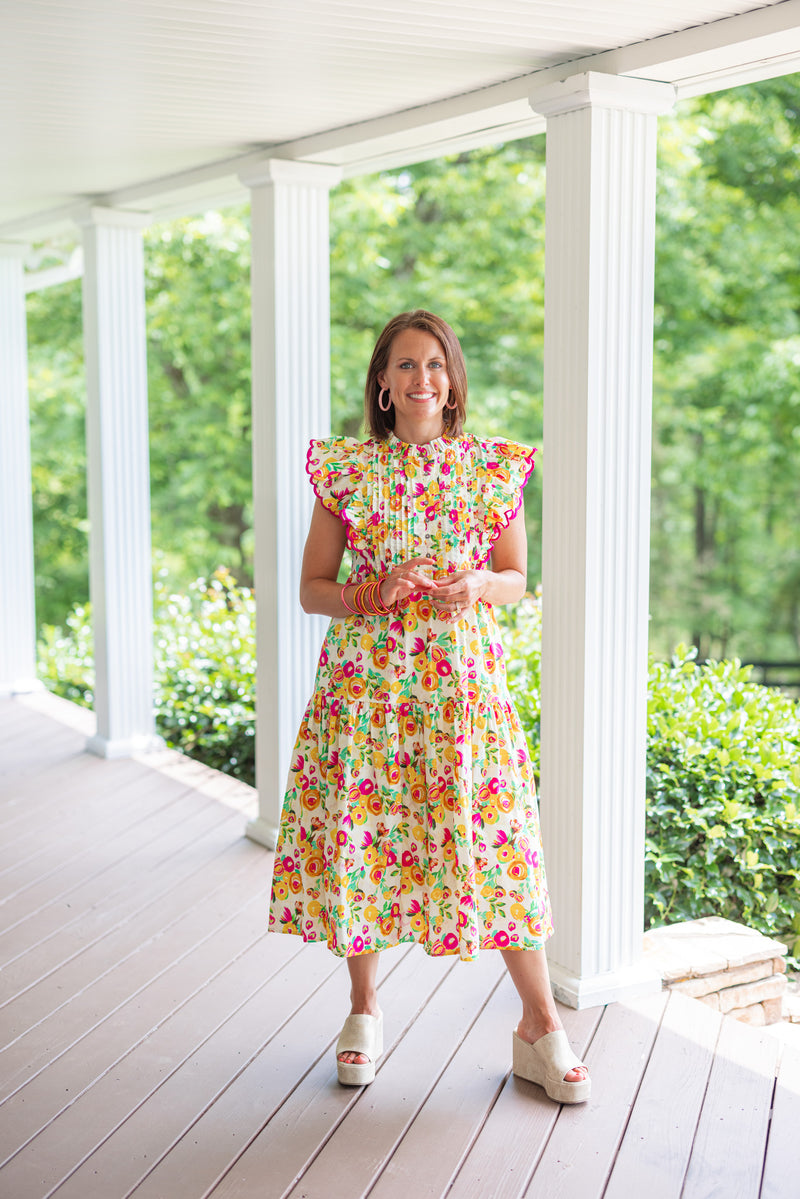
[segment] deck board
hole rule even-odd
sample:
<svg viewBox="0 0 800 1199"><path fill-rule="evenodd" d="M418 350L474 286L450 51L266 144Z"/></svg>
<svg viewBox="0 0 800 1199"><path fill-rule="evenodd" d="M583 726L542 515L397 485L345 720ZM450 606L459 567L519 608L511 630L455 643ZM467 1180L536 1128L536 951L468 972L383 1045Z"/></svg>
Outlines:
<svg viewBox="0 0 800 1199"><path fill-rule="evenodd" d="M62 1199L104 1199L108 1194L121 1195L133 1190L194 1125L198 1115L198 1100L209 1107L229 1088L245 1065L263 1050L264 1045L304 997L306 987L331 972L331 963L319 958L316 979L312 972L292 976L288 986L283 972L301 946L289 944L276 950L263 936L234 961L229 969L134 1051L104 1087L96 1087L97 1101L116 1105L113 1117L102 1111L107 1135L101 1144L92 1147L77 1170L54 1192ZM188 1184L190 1176L183 1173L178 1179ZM161 1075L154 1087L157 1065Z"/></svg>
<svg viewBox="0 0 800 1199"><path fill-rule="evenodd" d="M429 958L416 946L384 953L379 984L388 1042L372 1087L343 1089L336 1082L334 1046L347 1005L347 967L323 947L265 933L271 855L243 838L244 813L252 814L252 790L170 751L107 762L84 753L92 715L44 694L0 703L0 959L0 1193L18 1199L368 1199L630 1199L760 1199L791 1199L800 1113L800 1051L683 997L662 995L561 1015L571 1041L593 1070L593 1096L589 1104L562 1108L510 1073L510 1032L517 1020L517 1001L499 955L484 954L476 965Z"/></svg>
<svg viewBox="0 0 800 1199"><path fill-rule="evenodd" d="M275 1082L284 1095L261 1126L241 1160L224 1177L221 1169L214 1181L220 1184L209 1192L217 1199L224 1195L263 1195L265 1178L269 1178L270 1190L275 1197L287 1194L299 1176L304 1176L341 1124L361 1104L371 1102L370 1089L342 1087L337 1084L334 1048L346 1006L347 982L344 972L337 981L334 1004L329 1001L324 1013L324 1044L314 1037L315 1059L302 1074L285 1074ZM378 1079L385 1078L394 1057L395 1072L404 1054L393 1056L411 1027L452 974L455 963L431 959L416 949L409 951L391 951L390 958L403 953L396 966L378 987L385 1023L385 1050L379 1066ZM307 1037L307 1027L302 1010L284 1036ZM165 1191L163 1176L161 1190L156 1186L136 1193L136 1199L154 1199ZM338 1199L335 1191L323 1190L326 1199ZM318 1007L309 1016L323 1018ZM347 1192L347 1199L352 1199L353 1190Z"/></svg>
<svg viewBox="0 0 800 1199"><path fill-rule="evenodd" d="M79 1098L89 1092L111 1070L118 1074L118 1064L143 1041L154 1038L157 1031L169 1020L177 1017L189 1004L191 1013L204 1001L204 992L213 990L217 974L233 967L234 960L249 949L256 938L263 936L264 903L255 898L238 919L232 919L219 927L150 983L145 999L138 993L95 1025L89 1032L7 1099L3 1106L3 1120L0 1126L0 1160L4 1160L6 1152L46 1129L49 1123L66 1113L74 1113ZM50 1133L39 1139L32 1155L40 1157Z"/></svg>
<svg viewBox="0 0 800 1199"><path fill-rule="evenodd" d="M628 1199L639 1191L650 1199L672 1199L680 1195L707 1086L722 1021L722 1017L707 1006L673 991L670 997L654 1048L605 1192L605 1199Z"/></svg>
<svg viewBox="0 0 800 1199"><path fill-rule="evenodd" d="M558 1118L560 1108L548 1100L541 1089L515 1078L509 1069L504 1086L495 1103L488 1112L481 1128L461 1165L447 1199L484 1199L491 1192L493 1199L518 1199L524 1192ZM603 1013L603 1007L576 1011L560 1007L561 1017L572 1046L579 1057L584 1059ZM504 1026L504 1036L509 1039L514 1020ZM506 1068L510 1066L510 1050L506 1041Z"/></svg>
<svg viewBox="0 0 800 1199"><path fill-rule="evenodd" d="M383 1062L376 1081L360 1098L346 1122L341 1123L290 1195L290 1199L358 1199L367 1194L383 1169L383 1164L413 1125L417 1132L411 1139L418 1143L421 1128L425 1145L426 1179L414 1180L414 1196L443 1193L450 1176L446 1167L442 1178L442 1163L457 1141L461 1105L469 1096L452 1094L444 1126L453 1140L439 1146L442 1134L441 1105L431 1102L431 1090L450 1089L458 1057L470 1056L473 1076L479 1064L498 1059L496 1044L487 1044L485 1032L487 1010L495 1017L494 994L501 976L501 962L486 954L476 964L456 963L403 1037L402 1049ZM431 1160L431 1147L439 1145L437 1159ZM491 1032L496 1034L499 1026L493 1019ZM478 1082L487 1081L483 1071ZM437 1184L426 1181L438 1176Z"/></svg>
<svg viewBox="0 0 800 1199"><path fill-rule="evenodd" d="M781 1046L775 1037L728 1019L723 1021L683 1191L684 1199L758 1199L763 1168L763 1150L766 1145L777 1064ZM761 1160L752 1151L753 1144L762 1147Z"/></svg>
<svg viewBox="0 0 800 1199"><path fill-rule="evenodd" d="M563 1107L524 1195L537 1198L546 1195L550 1199L599 1199L602 1195L658 1033L667 995L662 993L611 1005L604 1012L585 1058L592 1077L592 1094L588 1103ZM520 1086L530 1088L533 1084L520 1082Z"/></svg>
<svg viewBox="0 0 800 1199"><path fill-rule="evenodd" d="M800 1192L797 1176L798 1170L798 1139L800 1135L800 1049L793 1046L784 1045L776 1084L771 1122L760 1199L787 1199L793 1186L796 1194Z"/></svg>
<svg viewBox="0 0 800 1199"><path fill-rule="evenodd" d="M508 1053L511 1031L518 1019L518 1002L509 978L500 973L502 965L493 963L493 974L499 982L470 1027L464 1018L461 1042L423 1103L369 1194L372 1199L398 1199L412 1194L422 1199L443 1195L486 1119L486 1114L505 1084L508 1074ZM420 1173L420 1162L426 1162L425 1174ZM460 1014L454 1004L453 1016L457 1019Z"/></svg>
<svg viewBox="0 0 800 1199"><path fill-rule="evenodd" d="M225 809L174 783L168 794L149 817L139 815L131 826L116 837L94 843L90 850L75 861L67 861L56 875L32 883L31 887L15 894L0 914L7 923L0 937L0 963L9 964L49 938L57 938L83 915L97 910L99 904L107 914L131 904L158 875L168 872L170 860L229 816Z"/></svg>
<svg viewBox="0 0 800 1199"><path fill-rule="evenodd" d="M3 1013L4 1026L16 1035L0 1058L1 1073L0 1095L8 1094L90 1032L105 1015L120 1010L131 997L140 994L192 946L201 944L227 911L243 911L263 875L263 857L249 846L237 870L234 848L210 864L209 871L193 874L185 885L160 898L120 927L96 941L53 972L37 986L21 994Z"/></svg>

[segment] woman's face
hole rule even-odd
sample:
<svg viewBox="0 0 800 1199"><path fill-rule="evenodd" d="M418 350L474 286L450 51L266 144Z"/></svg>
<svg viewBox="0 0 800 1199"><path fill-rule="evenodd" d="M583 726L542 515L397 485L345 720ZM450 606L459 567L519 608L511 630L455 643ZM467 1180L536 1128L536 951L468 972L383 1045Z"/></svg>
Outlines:
<svg viewBox="0 0 800 1199"><path fill-rule="evenodd" d="M381 388L388 388L397 416L403 422L408 421L427 424L442 418L442 410L449 397L450 385L444 348L436 337L426 331L412 328L398 333L392 341L386 369L377 376Z"/></svg>

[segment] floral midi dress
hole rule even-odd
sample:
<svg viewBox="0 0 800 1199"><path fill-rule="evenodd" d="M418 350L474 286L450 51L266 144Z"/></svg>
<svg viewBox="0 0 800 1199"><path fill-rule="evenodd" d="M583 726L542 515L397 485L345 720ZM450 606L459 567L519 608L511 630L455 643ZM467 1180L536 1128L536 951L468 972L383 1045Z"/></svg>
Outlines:
<svg viewBox="0 0 800 1199"><path fill-rule="evenodd" d="M553 932L543 863L534 779L525 738L508 692L500 636L492 605L480 599L455 624L444 623L422 592L386 615L333 618L323 644L314 687L295 744L275 858L269 928L325 943L336 954L348 957L416 940L432 955L454 954L473 960L481 948L540 948ZM504 440L443 437L424 445L406 444L392 435L385 441L334 437L311 442L306 468L318 499L345 524L354 582L385 573L414 556L434 558L438 576L487 564L493 542L518 509L535 451Z"/></svg>

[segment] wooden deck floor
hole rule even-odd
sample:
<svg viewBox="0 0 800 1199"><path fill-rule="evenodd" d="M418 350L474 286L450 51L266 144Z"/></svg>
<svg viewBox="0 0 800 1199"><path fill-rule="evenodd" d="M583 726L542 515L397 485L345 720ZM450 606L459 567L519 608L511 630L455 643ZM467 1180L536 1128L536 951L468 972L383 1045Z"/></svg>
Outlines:
<svg viewBox="0 0 800 1199"><path fill-rule="evenodd" d="M0 702L0 946L3 1049L0 1053L0 1194L6 1199L187 1199L243 1197L309 1199L513 1199L525 1195L540 1199L795 1199L799 1196L800 1052L767 1033L746 1028L679 994L562 1015L570 1037L592 1068L594 1095L589 1105L562 1109L508 1073L516 1001L497 954L485 953L477 965L429 959L417 947L384 954L381 993L389 1041L374 1085L361 1091L337 1086L332 1047L346 1008L347 972L326 950L265 932L271 856L242 837L251 791L170 752L110 763L82 753L88 715L49 696Z"/></svg>

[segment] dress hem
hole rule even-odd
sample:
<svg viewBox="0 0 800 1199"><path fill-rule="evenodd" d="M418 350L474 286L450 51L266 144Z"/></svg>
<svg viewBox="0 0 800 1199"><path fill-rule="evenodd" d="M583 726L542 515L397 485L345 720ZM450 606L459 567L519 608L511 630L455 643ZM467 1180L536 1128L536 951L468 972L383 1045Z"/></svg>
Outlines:
<svg viewBox="0 0 800 1199"><path fill-rule="evenodd" d="M274 935L288 935L300 937L306 944L324 945L334 956L344 959L361 956L371 953L378 953L405 945L419 944L429 957L457 957L463 961L477 961L481 951L507 951L542 950L553 934L554 929L550 928L546 935L539 938L532 938L529 943L519 944L498 945L493 938L485 943L480 944L474 954L464 954L458 949L432 948L431 943L412 933L388 940L376 947L353 952L345 948L337 948L324 938L306 936L302 931L295 928L286 927L281 929L269 928L268 932Z"/></svg>

